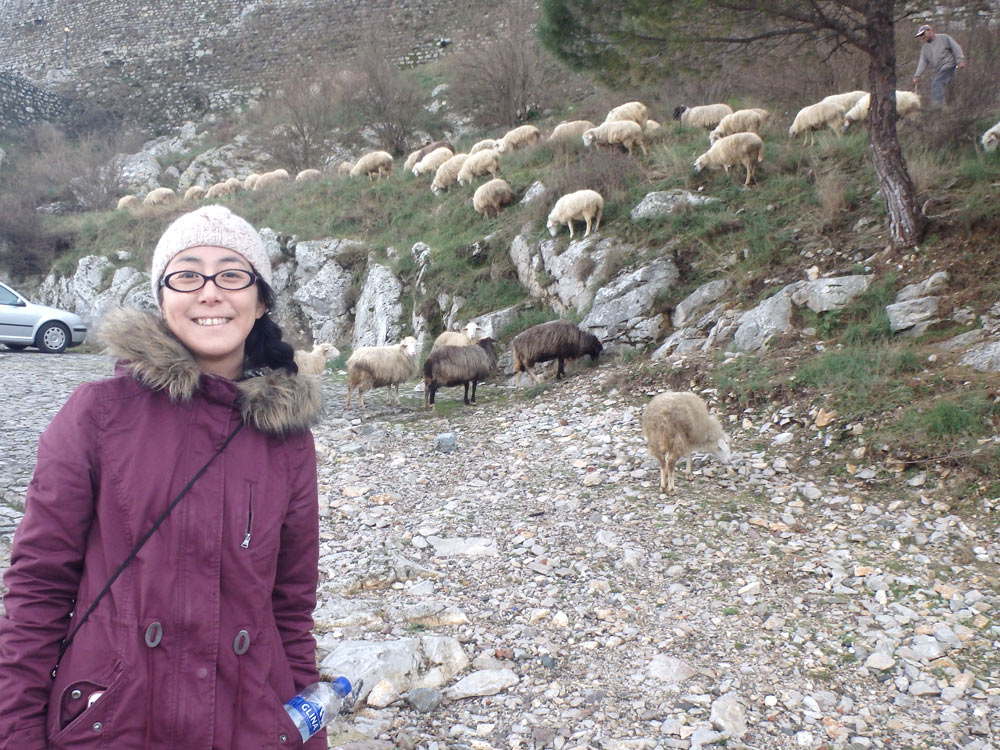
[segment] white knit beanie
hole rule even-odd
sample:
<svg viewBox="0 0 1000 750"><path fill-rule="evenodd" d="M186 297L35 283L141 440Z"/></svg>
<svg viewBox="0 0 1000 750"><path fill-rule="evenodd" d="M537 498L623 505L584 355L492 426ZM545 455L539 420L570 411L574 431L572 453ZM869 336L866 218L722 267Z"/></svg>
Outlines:
<svg viewBox="0 0 1000 750"><path fill-rule="evenodd" d="M235 251L244 257L263 280L270 285L272 277L271 263L259 234L247 221L231 212L227 207L220 205L208 205L181 216L169 225L159 240L154 252L150 272L153 298L159 301L159 287L161 278L168 264L179 253L189 248L203 246L215 246Z"/></svg>

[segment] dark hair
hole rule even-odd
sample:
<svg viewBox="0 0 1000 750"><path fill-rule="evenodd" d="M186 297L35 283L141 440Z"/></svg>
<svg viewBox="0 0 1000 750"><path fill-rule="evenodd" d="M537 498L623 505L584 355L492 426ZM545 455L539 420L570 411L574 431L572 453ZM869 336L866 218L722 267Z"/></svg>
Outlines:
<svg viewBox="0 0 1000 750"><path fill-rule="evenodd" d="M273 289L262 279L258 276L257 286L260 297L266 308L265 313L256 321L245 342L244 371L253 371L262 368L283 369L292 374L296 374L299 370L294 361L294 348L283 340L281 328L270 318L270 312L274 307L276 299Z"/></svg>

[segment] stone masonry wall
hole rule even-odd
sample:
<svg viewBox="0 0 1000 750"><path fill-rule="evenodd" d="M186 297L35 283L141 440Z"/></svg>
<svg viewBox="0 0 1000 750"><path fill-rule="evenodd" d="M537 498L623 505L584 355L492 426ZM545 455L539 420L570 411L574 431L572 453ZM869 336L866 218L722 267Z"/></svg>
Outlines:
<svg viewBox="0 0 1000 750"><path fill-rule="evenodd" d="M41 119L59 122L67 112L66 102L62 97L44 90L20 76L0 70L0 130L20 126Z"/></svg>
<svg viewBox="0 0 1000 750"><path fill-rule="evenodd" d="M452 48L452 39L469 38L498 6L465 0L0 0L0 68L60 94L147 115L150 120L171 124L205 111L225 111L258 97L290 73L303 69L342 66L352 58L365 36L373 33L402 62L417 63L433 60Z"/></svg>

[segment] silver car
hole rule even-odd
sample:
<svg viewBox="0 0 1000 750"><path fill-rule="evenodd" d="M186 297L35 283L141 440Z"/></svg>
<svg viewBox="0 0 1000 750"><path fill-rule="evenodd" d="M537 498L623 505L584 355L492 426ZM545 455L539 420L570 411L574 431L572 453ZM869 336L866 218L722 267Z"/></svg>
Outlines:
<svg viewBox="0 0 1000 750"><path fill-rule="evenodd" d="M87 331L85 323L79 316L71 312L32 303L5 283L0 282L0 342L9 349L18 350L31 346L47 353L60 353L66 349L84 343Z"/></svg>

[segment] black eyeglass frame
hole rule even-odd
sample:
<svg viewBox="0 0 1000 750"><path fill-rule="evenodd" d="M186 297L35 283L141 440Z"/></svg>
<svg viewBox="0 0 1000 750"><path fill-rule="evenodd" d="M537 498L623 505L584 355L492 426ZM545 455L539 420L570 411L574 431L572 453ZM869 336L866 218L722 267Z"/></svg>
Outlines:
<svg viewBox="0 0 1000 750"><path fill-rule="evenodd" d="M165 287L180 293L190 293L199 291L211 280L220 290L227 291L240 291L253 285L258 281L259 277L254 271L240 268L231 268L221 270L214 274L208 275L192 270L180 270L169 273L163 276L160 281L160 288ZM190 289L179 289L170 285L169 280L174 276L180 274L193 274L202 278L202 283L197 287ZM225 287L216 282L216 278L223 274L234 272L235 271L249 275L249 280L245 285L238 287Z"/></svg>

